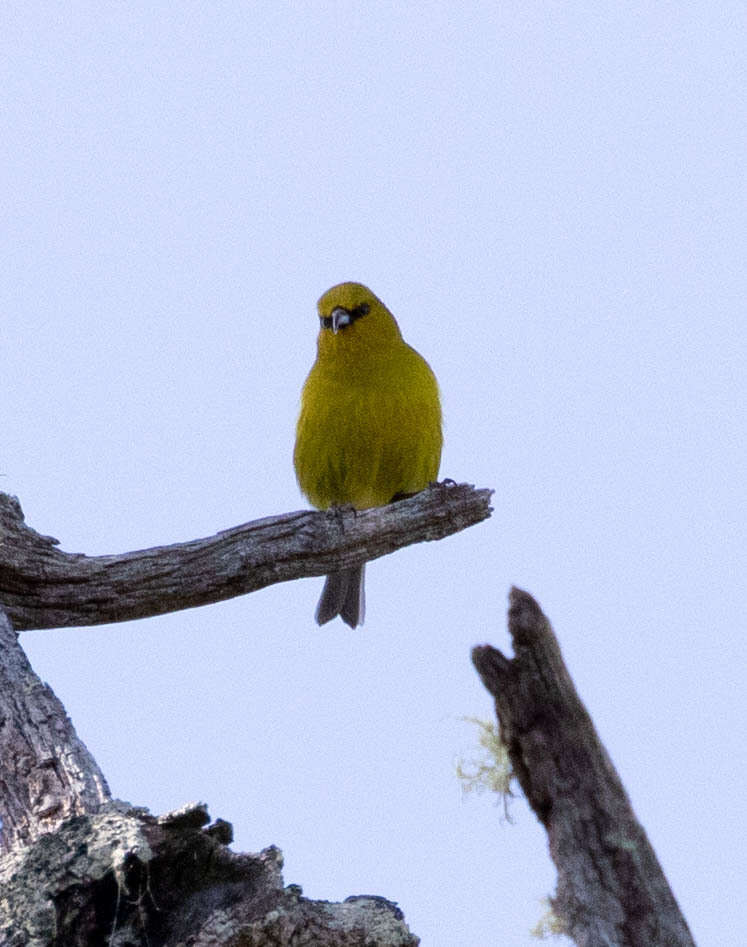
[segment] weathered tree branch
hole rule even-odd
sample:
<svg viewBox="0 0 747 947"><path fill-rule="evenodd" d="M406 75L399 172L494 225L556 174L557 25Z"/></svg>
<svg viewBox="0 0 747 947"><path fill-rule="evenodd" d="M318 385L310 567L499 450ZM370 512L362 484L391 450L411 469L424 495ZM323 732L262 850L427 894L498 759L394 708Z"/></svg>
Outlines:
<svg viewBox="0 0 747 947"><path fill-rule="evenodd" d="M412 543L443 538L489 517L491 491L464 484L437 483L416 496L388 506L357 513L353 511L321 512L301 511L254 521L199 540L116 555L91 557L60 551L54 538L40 535L26 525L16 498L0 493L0 599L17 631L98 624L142 618L211 603L255 591L273 583L320 575L380 557Z"/></svg>
<svg viewBox="0 0 747 947"><path fill-rule="evenodd" d="M624 789L566 669L552 628L533 597L515 587L510 596L509 627L516 656L510 660L489 644L473 649L473 661L487 689L494 696L502 740L507 747L512 768L533 810L548 832L551 855L558 869L558 886L552 907L575 942L583 947L692 947L694 941L644 831L636 819Z"/></svg>

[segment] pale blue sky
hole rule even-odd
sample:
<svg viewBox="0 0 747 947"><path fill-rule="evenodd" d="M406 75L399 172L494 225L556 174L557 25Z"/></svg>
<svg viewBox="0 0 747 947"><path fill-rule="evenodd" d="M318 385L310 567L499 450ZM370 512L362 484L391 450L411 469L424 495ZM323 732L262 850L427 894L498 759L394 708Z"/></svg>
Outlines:
<svg viewBox="0 0 747 947"><path fill-rule="evenodd" d="M368 567L367 624L355 634L339 622L318 630L312 617L322 580L281 585L232 602L136 623L23 635L35 669L55 688L118 795L161 812L197 798L235 826L237 849L282 846L286 878L320 899L374 892L397 900L425 945L525 945L555 880L544 834L522 800L505 826L491 798L462 800L453 765L477 739L459 717L492 713L469 659L471 645L488 641L506 649L505 600L512 582L535 594L554 623L568 664L700 945L737 946L744 934L744 593L745 209L745 5L736 2L640 3L181 3L4 3L0 36L0 284L3 427L0 488L20 496L29 524L74 552L109 553L188 539L303 505L290 464L299 389L314 357L317 297L335 281L367 282L397 316L405 336L431 363L442 385L447 434L441 475L496 488L493 519L452 539L410 548Z"/></svg>

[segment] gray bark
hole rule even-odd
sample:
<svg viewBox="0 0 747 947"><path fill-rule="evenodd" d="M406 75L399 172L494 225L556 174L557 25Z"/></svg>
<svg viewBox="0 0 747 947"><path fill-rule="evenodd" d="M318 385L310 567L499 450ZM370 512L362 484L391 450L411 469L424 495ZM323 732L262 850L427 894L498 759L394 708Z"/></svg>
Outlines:
<svg viewBox="0 0 747 947"><path fill-rule="evenodd" d="M490 516L490 491L443 483L390 507L364 512L294 513L246 524L205 539L114 556L89 557L60 551L55 540L27 528L17 500L0 493L0 602L6 603L8 615L0 608L0 853L0 943L5 947L78 947L143 944L242 947L264 945L417 945L396 905L375 896L356 896L338 904L306 900L297 886L283 887L280 854L273 846L254 856L230 852L231 826L220 819L211 827L205 806L193 805L163 818L111 799L105 779L77 736L60 703L29 667L8 617L21 629L91 624L143 617L232 597L278 581L323 574L381 556L410 542L441 538ZM529 594L513 589L508 621L516 656L510 660L489 645L473 649L473 660L494 701L515 775L547 832L559 876L554 908L570 936L582 947L689 947L694 943L653 851L565 667L549 622Z"/></svg>
<svg viewBox="0 0 747 947"><path fill-rule="evenodd" d="M106 781L90 753L79 739L60 701L32 670L4 610L0 604L0 850L0 854L12 847L31 843L72 816L96 811L110 796Z"/></svg>
<svg viewBox="0 0 747 947"><path fill-rule="evenodd" d="M195 804L158 819L144 810L111 798L104 776L76 733L60 702L32 671L4 610L0 606L0 946L5 947L133 947L137 945L208 947L301 947L308 944L331 947L415 947L420 941L408 929L396 904L378 896L357 895L338 903L305 899L298 885L283 886L281 853L274 845L255 855L231 852L232 826L221 819L205 829L209 819L205 805Z"/></svg>
<svg viewBox="0 0 747 947"><path fill-rule="evenodd" d="M304 899L299 886L283 886L281 853L273 846L256 855L231 852L232 827L221 819L210 827L206 807L197 804L161 818L111 798L105 779L76 733L60 702L29 666L11 621L20 629L103 623L163 613L239 595L275 582L321 574L386 554L410 542L444 537L488 516L490 491L477 491L466 485L435 485L420 495L387 508L363 513L295 513L246 524L204 540L113 556L89 557L57 550L57 541L26 527L18 500L0 493L0 604L0 649L0 946L7 947L71 947L149 945L205 947L253 947L315 944L321 947L415 947L419 941L409 931L396 904L378 896L358 895L338 904Z"/></svg>
<svg viewBox="0 0 747 947"><path fill-rule="evenodd" d="M355 896L339 904L305 899L298 886L283 887L281 852L272 846L257 854L236 854L228 848L232 834L230 825L221 820L206 828L209 818L204 805L194 804L159 819L123 803L111 802L94 813L66 821L54 834L45 835L33 845L15 850L0 861L0 943L5 947L181 947L303 947L415 947L420 941L408 931L397 905L375 896Z"/></svg>
<svg viewBox="0 0 747 947"><path fill-rule="evenodd" d="M618 775L571 680L549 622L532 596L514 587L510 597L509 624L515 655L511 660L489 644L473 649L473 661L486 687L494 697L502 741L506 744L513 771L528 801L548 833L551 854L559 875L553 909L571 938L582 947L693 947L693 939L642 826L638 822Z"/></svg>
<svg viewBox="0 0 747 947"><path fill-rule="evenodd" d="M0 493L0 599L17 631L98 624L137 619L211 603L255 591L273 583L328 574L383 556L411 543L444 538L489 517L491 491L464 484L437 483L414 497L383 507L356 513L352 509L329 512L301 511L254 521L203 539L116 555L91 557L60 551L54 538L40 535L26 526L18 499Z"/></svg>

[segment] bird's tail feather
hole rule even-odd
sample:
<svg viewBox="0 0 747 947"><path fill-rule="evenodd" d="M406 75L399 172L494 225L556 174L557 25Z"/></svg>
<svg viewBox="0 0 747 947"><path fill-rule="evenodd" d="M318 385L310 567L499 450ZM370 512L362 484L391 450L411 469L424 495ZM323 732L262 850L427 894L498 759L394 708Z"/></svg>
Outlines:
<svg viewBox="0 0 747 947"><path fill-rule="evenodd" d="M351 568L328 575L317 608L315 617L318 624L322 625L338 615L352 628L363 623L365 614L364 571L365 563Z"/></svg>

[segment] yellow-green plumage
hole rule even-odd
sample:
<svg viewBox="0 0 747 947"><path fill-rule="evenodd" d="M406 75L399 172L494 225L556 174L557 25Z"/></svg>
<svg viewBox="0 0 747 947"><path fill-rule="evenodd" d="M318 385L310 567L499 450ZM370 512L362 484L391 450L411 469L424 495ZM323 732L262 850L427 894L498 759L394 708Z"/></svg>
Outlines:
<svg viewBox="0 0 747 947"><path fill-rule="evenodd" d="M359 283L343 283L327 291L317 303L321 322L317 358L303 387L293 462L300 487L313 505L321 509L349 504L358 510L385 504L399 495L417 493L437 478L442 444L440 400L436 378L425 360L403 340L394 317L372 292ZM339 614L353 627L363 620L363 567L329 576L316 615L320 624Z"/></svg>

